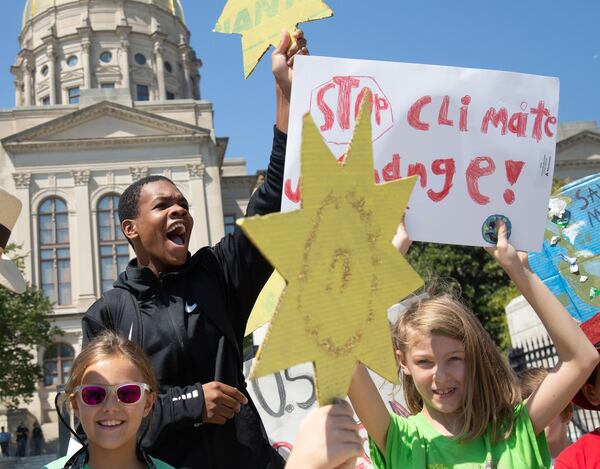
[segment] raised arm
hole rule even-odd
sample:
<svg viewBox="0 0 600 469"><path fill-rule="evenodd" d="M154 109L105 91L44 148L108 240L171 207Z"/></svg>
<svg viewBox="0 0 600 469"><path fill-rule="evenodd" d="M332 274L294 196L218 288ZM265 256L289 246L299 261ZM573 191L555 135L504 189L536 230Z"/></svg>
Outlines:
<svg viewBox="0 0 600 469"><path fill-rule="evenodd" d="M354 373L349 391L349 397L356 413L371 438L384 456L386 454L387 438L387 434L390 421L390 415L383 400L364 365L359 363Z"/></svg>
<svg viewBox="0 0 600 469"><path fill-rule="evenodd" d="M307 54L306 43L302 30L296 30L293 34L295 41L293 45L289 34L283 31L281 42L272 54L272 67L275 83L277 100L275 133L267 173L263 184L254 192L248 204L246 216L263 215L279 211L281 206L287 135L287 128L293 71L294 56ZM272 271L272 267L247 238L238 226L232 236L227 236L215 246L214 251L222 267L228 288L235 293L228 297L232 304L230 309L232 324L239 341L240 348L248 317L256 299Z"/></svg>
<svg viewBox="0 0 600 469"><path fill-rule="evenodd" d="M305 44L307 43L302 30L297 29L290 34L286 31L283 31L281 40L279 44L272 54L272 70L276 84L276 127L281 131L287 134L288 128L294 59L296 55L304 55L309 54Z"/></svg>
<svg viewBox="0 0 600 469"><path fill-rule="evenodd" d="M558 300L541 280L529 267L526 253L517 251L508 243L506 226L501 222L498 231L498 242L496 247L486 249L500 264L535 311L553 341L559 357L559 364L544 380L527 401L526 405L536 435L542 431L566 406L584 383L597 364L600 358L595 348L589 341L573 319Z"/></svg>

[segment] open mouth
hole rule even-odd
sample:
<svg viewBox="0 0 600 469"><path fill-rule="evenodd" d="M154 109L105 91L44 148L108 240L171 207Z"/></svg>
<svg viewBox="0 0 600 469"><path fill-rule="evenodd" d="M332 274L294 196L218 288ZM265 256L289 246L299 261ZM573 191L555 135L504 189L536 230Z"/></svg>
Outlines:
<svg viewBox="0 0 600 469"><path fill-rule="evenodd" d="M438 390L432 390L433 394L438 397L444 399L442 398L447 398L452 396L456 392L456 388L446 388L448 389Z"/></svg>
<svg viewBox="0 0 600 469"><path fill-rule="evenodd" d="M186 234L186 229L185 225L181 222L176 222L171 225L167 231L166 236L170 241L178 246L185 246Z"/></svg>
<svg viewBox="0 0 600 469"><path fill-rule="evenodd" d="M100 426L107 429L112 429L117 428L123 425L125 421L119 420L102 420L97 422L99 426Z"/></svg>

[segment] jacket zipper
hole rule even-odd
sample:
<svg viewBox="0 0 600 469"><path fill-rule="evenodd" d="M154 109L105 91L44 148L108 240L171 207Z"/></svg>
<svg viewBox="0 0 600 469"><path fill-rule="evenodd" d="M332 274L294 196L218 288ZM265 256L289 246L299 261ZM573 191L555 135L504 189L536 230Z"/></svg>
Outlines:
<svg viewBox="0 0 600 469"><path fill-rule="evenodd" d="M181 355L185 363L187 363L187 358L184 351L184 346L183 339L180 334L177 326L172 318L170 304L167 307L167 315L171 326L176 337L178 342ZM163 285L163 279L159 279L160 285L161 286L160 293L162 296L163 292L164 283Z"/></svg>

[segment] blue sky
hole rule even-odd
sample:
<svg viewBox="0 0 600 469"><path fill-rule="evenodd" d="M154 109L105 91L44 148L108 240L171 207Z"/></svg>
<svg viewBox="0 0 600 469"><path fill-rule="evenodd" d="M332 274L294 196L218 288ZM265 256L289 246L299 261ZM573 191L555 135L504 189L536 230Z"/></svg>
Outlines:
<svg viewBox="0 0 600 469"><path fill-rule="evenodd" d="M561 82L560 121L600 120L600 37L598 23L600 8L599 0L510 0L500 1L478 0L326 0L336 15L332 18L303 25L311 52L316 55L497 69L560 77ZM274 119L274 95L269 60L266 56L248 80L243 79L240 36L211 33L226 0L182 0L188 27L192 33L192 45L203 62L201 87L202 97L214 103L217 136L230 136L227 157L246 157L250 173L266 167ZM17 36L20 30L24 0L1 0L2 4L11 6L0 16L0 39L3 51L0 57L0 108L14 107L13 78L9 71L18 50Z"/></svg>

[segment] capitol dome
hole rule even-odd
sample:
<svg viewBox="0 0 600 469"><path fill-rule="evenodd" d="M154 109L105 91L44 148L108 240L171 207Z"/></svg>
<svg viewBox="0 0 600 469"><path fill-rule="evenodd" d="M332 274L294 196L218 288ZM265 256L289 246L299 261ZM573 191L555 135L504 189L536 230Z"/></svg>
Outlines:
<svg viewBox="0 0 600 469"><path fill-rule="evenodd" d="M23 27L32 18L50 8L68 3L77 3L78 0L26 0L26 2L23 13ZM135 0L143 3L155 5L165 10L178 17L182 21L184 21L184 12L180 0Z"/></svg>
<svg viewBox="0 0 600 469"><path fill-rule="evenodd" d="M101 100L113 100L129 106L134 101L163 101L179 99L200 99L200 76L198 70L201 64L190 44L190 33L185 23L181 0L26 0L23 15L23 27L19 37L20 49L11 71L15 77L15 100L18 107L91 103Z"/></svg>

